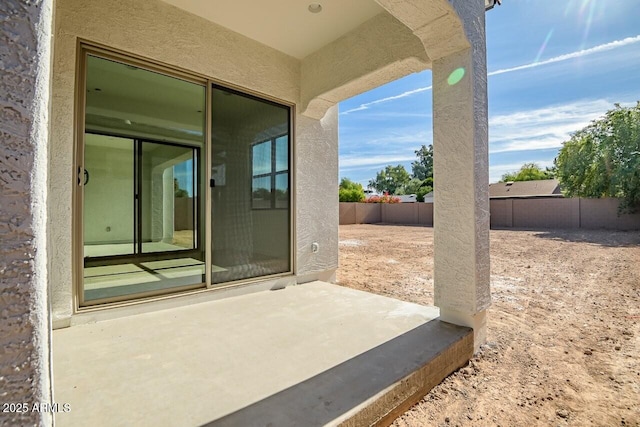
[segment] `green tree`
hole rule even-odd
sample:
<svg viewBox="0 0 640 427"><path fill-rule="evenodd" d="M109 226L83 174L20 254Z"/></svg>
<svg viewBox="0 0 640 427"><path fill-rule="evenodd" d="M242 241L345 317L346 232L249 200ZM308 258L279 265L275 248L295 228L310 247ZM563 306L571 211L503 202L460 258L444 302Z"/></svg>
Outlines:
<svg viewBox="0 0 640 427"><path fill-rule="evenodd" d="M339 202L362 202L365 198L364 190L361 184L354 182L347 178L343 178L340 182L339 191Z"/></svg>
<svg viewBox="0 0 640 427"><path fill-rule="evenodd" d="M189 195L188 191L179 187L179 183L177 178L174 178L174 197L179 198L185 197L189 197Z"/></svg>
<svg viewBox="0 0 640 427"><path fill-rule="evenodd" d="M416 156L418 157L418 160L412 163L412 172L413 178L423 181L429 178L433 178L433 145L426 146L422 145L420 149L415 151Z"/></svg>
<svg viewBox="0 0 640 427"><path fill-rule="evenodd" d="M550 179L554 178L554 170L550 168L542 169L535 163L525 163L518 172L507 173L502 176L500 182L519 181L524 181L543 180Z"/></svg>
<svg viewBox="0 0 640 427"><path fill-rule="evenodd" d="M411 177L404 167L401 165L394 166L388 165L385 169L377 173L375 180L370 180L369 186L380 192L387 192L392 195L401 194L397 191L401 191L404 186L409 183Z"/></svg>
<svg viewBox="0 0 640 427"><path fill-rule="evenodd" d="M411 194L415 194L417 202L423 202L425 195L433 190L433 179L429 177L423 180L418 179L414 177L406 184L400 189L399 189L397 194L401 195L404 194L408 195Z"/></svg>
<svg viewBox="0 0 640 427"><path fill-rule="evenodd" d="M557 176L562 185L563 191L567 196L592 197L615 197L621 199L620 212L633 212L640 204L640 101L633 107L625 108L617 104L601 118L573 134L570 139L564 143L554 163L557 170Z"/></svg>

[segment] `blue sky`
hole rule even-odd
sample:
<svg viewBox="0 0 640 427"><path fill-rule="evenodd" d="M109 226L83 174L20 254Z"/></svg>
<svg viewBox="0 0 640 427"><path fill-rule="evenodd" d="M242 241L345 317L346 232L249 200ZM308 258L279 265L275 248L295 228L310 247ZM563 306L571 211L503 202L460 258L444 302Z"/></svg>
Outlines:
<svg viewBox="0 0 640 427"><path fill-rule="evenodd" d="M503 0L502 6L497 6L486 15L488 80L490 161L490 182L497 182L505 172L516 171L524 162L536 162L542 167L551 166L563 142L574 132L600 117L616 103L633 106L640 98L640 0ZM415 149L432 143L432 113L431 70L406 77L340 103L340 177L347 177L364 185L388 164L403 164L410 173Z"/></svg>

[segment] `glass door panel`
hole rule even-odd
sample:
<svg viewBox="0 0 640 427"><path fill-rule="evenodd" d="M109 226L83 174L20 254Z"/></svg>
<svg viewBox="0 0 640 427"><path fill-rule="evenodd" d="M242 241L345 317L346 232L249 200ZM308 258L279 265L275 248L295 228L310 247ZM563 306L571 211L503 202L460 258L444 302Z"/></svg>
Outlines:
<svg viewBox="0 0 640 427"><path fill-rule="evenodd" d="M216 284L291 271L290 207L289 108L215 87L212 92L212 175L215 185L211 188L212 232L212 282Z"/></svg>
<svg viewBox="0 0 640 427"><path fill-rule="evenodd" d="M196 149L182 146L153 143L144 141L141 145L140 189L141 223L140 232L141 252L146 253L196 249L197 225L197 195Z"/></svg>
<svg viewBox="0 0 640 427"><path fill-rule="evenodd" d="M86 55L86 86L84 158L83 215L84 255L81 304L86 305L123 300L205 286L205 250L201 220L204 216L203 205L200 201L204 180L200 153L204 150L206 89L203 85L91 55Z"/></svg>
<svg viewBox="0 0 640 427"><path fill-rule="evenodd" d="M85 137L85 158L83 175L85 191L84 196L84 257L103 257L121 255L133 255L136 251L134 233L134 139L88 134Z"/></svg>
<svg viewBox="0 0 640 427"><path fill-rule="evenodd" d="M85 146L86 182L84 186L85 239L84 252L84 301L125 297L129 295L161 291L204 283L204 253L199 244L199 224L198 179L200 170L196 148L105 136L87 134Z"/></svg>

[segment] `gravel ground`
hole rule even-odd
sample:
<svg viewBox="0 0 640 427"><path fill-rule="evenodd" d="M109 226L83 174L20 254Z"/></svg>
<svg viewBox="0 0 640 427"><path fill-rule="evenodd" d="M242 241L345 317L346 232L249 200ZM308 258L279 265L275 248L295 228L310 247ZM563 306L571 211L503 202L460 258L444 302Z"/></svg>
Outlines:
<svg viewBox="0 0 640 427"><path fill-rule="evenodd" d="M491 286L493 305L489 310L487 342L469 364L448 377L421 401L396 421L394 426L586 426L640 426L640 232L569 230L528 231L520 230L491 230ZM420 304L433 305L433 228L381 225L347 225L340 227L340 267L338 271L338 284Z"/></svg>

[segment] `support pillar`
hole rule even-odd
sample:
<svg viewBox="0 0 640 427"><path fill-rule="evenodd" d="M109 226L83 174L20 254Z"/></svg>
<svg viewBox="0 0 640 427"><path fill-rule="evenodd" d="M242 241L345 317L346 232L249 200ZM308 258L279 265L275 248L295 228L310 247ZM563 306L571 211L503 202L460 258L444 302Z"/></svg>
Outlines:
<svg viewBox="0 0 640 427"><path fill-rule="evenodd" d="M33 404L52 404L51 353L51 331L47 283L47 159L52 17L53 0L2 0L0 6L0 120L0 242L0 372L1 402L15 405L6 408L9 412L0 414L0 425L53 425L52 413L33 411Z"/></svg>
<svg viewBox="0 0 640 427"><path fill-rule="evenodd" d="M435 304L441 310L441 320L474 328L476 352L486 338L486 310L490 306L488 160L487 82L484 2L480 0L449 0L461 20L470 46L433 60L434 185L434 266Z"/></svg>

